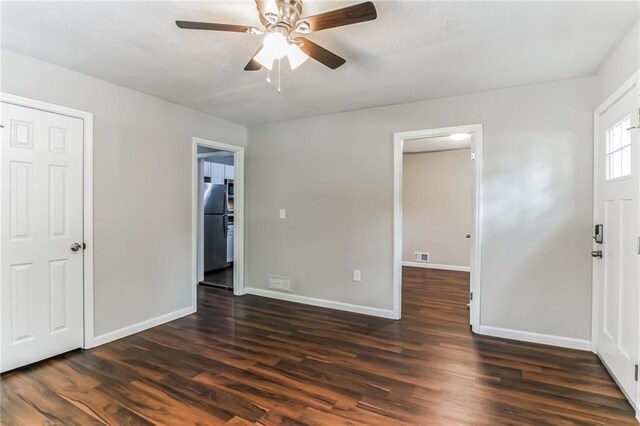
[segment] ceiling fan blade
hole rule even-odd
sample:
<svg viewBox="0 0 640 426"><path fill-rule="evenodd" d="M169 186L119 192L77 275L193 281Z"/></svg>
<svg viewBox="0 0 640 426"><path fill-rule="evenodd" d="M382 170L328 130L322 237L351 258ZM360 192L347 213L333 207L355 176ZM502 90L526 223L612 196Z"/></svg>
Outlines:
<svg viewBox="0 0 640 426"><path fill-rule="evenodd" d="M372 2L368 1L363 3L323 13L302 19L309 23L311 32L369 21L377 19L376 8Z"/></svg>
<svg viewBox="0 0 640 426"><path fill-rule="evenodd" d="M248 26L228 24L211 23L201 22L187 21L183 21L177 20L176 24L179 28L186 29L208 30L215 31L239 32L248 33L258 29L254 27Z"/></svg>
<svg viewBox="0 0 640 426"><path fill-rule="evenodd" d="M346 60L303 37L299 37L294 40L303 42L300 49L309 56L328 67L332 69L336 69L345 63Z"/></svg>
<svg viewBox="0 0 640 426"><path fill-rule="evenodd" d="M254 59L255 55L257 55L261 48L259 48L251 59L244 68L245 71L256 71L261 70L262 66L259 62Z"/></svg>

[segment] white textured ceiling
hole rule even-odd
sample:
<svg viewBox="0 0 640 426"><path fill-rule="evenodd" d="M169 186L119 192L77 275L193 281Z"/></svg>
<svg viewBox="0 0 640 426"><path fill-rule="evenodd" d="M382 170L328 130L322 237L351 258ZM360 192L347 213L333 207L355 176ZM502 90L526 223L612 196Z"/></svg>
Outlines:
<svg viewBox="0 0 640 426"><path fill-rule="evenodd" d="M244 124L249 124L427 99L594 74L608 54L638 18L638 2L448 2L374 1L379 13L376 21L322 31L308 37L347 59L347 64L337 70L331 70L310 59L296 71L284 71L282 95L264 82L264 72L244 72L243 68L260 43L260 37L246 34L180 30L173 24L176 19L259 25L255 4L249 0L198 2L2 2L2 45L7 48L124 86ZM305 5L305 16L359 2L309 1Z"/></svg>
<svg viewBox="0 0 640 426"><path fill-rule="evenodd" d="M441 151L466 149L471 147L471 140L472 136L470 135L467 139L456 141L447 136L443 137L437 137L405 140L403 144L403 153L419 153Z"/></svg>

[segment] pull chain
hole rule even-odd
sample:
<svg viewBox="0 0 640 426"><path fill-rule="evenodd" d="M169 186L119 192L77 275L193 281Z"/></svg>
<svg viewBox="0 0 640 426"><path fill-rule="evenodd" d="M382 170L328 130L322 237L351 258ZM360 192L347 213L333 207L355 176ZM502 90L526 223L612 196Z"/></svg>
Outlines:
<svg viewBox="0 0 640 426"><path fill-rule="evenodd" d="M281 59L278 59L278 84L277 93L280 94L281 92Z"/></svg>

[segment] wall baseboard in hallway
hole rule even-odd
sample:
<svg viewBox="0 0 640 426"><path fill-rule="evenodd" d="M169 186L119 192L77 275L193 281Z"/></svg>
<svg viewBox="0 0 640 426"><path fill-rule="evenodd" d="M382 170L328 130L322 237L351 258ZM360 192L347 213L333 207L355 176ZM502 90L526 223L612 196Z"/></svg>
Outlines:
<svg viewBox="0 0 640 426"><path fill-rule="evenodd" d="M436 269L456 271L470 272L470 267L466 266L448 265L439 264L425 263L409 261L403 261L402 266L414 267L432 269Z"/></svg>
<svg viewBox="0 0 640 426"><path fill-rule="evenodd" d="M191 306L189 307L172 312L119 329L94 337L91 347L96 347L143 331L197 312L195 306Z"/></svg>
<svg viewBox="0 0 640 426"><path fill-rule="evenodd" d="M387 310L383 309L328 300L298 295L263 289L245 287L246 294L250 294L258 296L299 303L309 305L345 311L373 316L388 319L399 319L392 310Z"/></svg>
<svg viewBox="0 0 640 426"><path fill-rule="evenodd" d="M591 351L591 341L582 339L550 335L495 327L481 325L479 328L479 334L484 335L522 341L574 349L587 351Z"/></svg>

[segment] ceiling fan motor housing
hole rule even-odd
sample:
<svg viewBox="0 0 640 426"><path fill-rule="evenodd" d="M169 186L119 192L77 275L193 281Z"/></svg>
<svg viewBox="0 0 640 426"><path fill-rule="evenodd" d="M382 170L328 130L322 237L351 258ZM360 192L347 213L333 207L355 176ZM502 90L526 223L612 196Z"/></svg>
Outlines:
<svg viewBox="0 0 640 426"><path fill-rule="evenodd" d="M256 0L257 8L259 13L260 21L270 32L272 27L287 29L287 34L295 29L302 13L303 8L303 4L302 0Z"/></svg>

